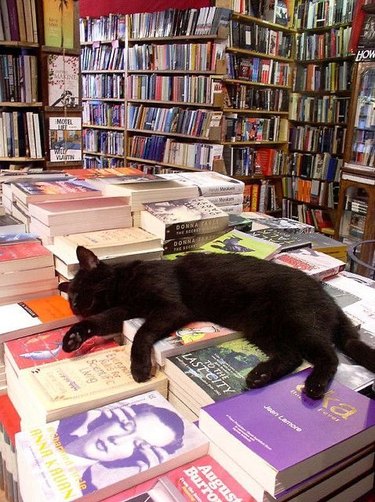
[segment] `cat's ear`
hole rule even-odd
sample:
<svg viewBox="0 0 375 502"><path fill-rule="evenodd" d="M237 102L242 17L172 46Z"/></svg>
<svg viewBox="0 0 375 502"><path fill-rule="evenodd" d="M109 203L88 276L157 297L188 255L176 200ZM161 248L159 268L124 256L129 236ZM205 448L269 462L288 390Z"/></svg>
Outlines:
<svg viewBox="0 0 375 502"><path fill-rule="evenodd" d="M95 254L90 250L82 246L78 246L76 250L77 257L81 268L88 271L95 269L99 264L99 260Z"/></svg>
<svg viewBox="0 0 375 502"><path fill-rule="evenodd" d="M58 284L58 287L59 291L66 293L68 292L69 284L69 282L62 282Z"/></svg>

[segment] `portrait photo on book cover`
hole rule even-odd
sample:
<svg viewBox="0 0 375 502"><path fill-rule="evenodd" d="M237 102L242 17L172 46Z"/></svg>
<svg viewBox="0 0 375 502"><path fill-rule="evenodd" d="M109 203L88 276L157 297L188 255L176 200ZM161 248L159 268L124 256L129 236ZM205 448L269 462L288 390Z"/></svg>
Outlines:
<svg viewBox="0 0 375 502"><path fill-rule="evenodd" d="M119 402L111 406L87 411L60 421L53 439L63 446L64 454L69 455L80 475L82 494L90 493L94 490L107 486L110 478L111 484L141 472L164 462L184 447L185 424L178 414L168 408L148 402L129 404Z"/></svg>

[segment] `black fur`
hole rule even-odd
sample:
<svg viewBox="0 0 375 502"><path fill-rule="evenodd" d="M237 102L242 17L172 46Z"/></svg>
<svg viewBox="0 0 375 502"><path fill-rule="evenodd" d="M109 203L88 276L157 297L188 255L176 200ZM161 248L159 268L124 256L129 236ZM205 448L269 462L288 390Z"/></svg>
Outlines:
<svg viewBox="0 0 375 502"><path fill-rule="evenodd" d="M196 321L210 321L244 333L245 337L270 356L248 373L246 383L248 388L260 387L295 370L305 358L314 368L305 383L305 393L316 400L322 397L337 369L338 361L334 345L371 371L375 371L375 351L361 342L357 331L338 306L317 281L298 270L263 260L231 254L213 254L191 253L174 261L136 261L118 266L110 266L103 263L90 251L81 246L76 249L81 268L72 281L61 285L60 290L67 290L72 310L83 318L64 335L63 349L68 352L75 350L87 339L95 335L104 335L121 331L123 320L138 317L146 320L135 336L131 352L131 369L134 379L139 382L147 380L151 373L151 352L153 344L189 322Z"/></svg>

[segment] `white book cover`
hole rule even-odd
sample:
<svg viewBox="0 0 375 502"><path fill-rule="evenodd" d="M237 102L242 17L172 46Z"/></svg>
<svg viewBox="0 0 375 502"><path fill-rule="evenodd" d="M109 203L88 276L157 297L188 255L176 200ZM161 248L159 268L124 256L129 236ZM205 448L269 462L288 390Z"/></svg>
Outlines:
<svg viewBox="0 0 375 502"><path fill-rule="evenodd" d="M82 144L81 140L82 132L82 121L81 117L49 117L49 138L50 162L82 161Z"/></svg>
<svg viewBox="0 0 375 502"><path fill-rule="evenodd" d="M72 56L53 54L48 54L48 106L55 107L61 107L74 108L79 106L79 58L76 56Z"/></svg>

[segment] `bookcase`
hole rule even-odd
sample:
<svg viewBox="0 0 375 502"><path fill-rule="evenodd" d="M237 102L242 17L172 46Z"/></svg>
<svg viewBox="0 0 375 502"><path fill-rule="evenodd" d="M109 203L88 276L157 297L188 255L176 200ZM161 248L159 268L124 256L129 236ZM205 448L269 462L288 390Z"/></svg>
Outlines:
<svg viewBox="0 0 375 502"><path fill-rule="evenodd" d="M64 166L75 165L81 161L81 115L79 91L79 45L76 29L78 25L78 1L53 2L32 0L1 1L0 44L0 109L0 168L17 168L28 167L46 169Z"/></svg>
<svg viewBox="0 0 375 502"><path fill-rule="evenodd" d="M300 0L295 5L296 49L296 62L294 72L293 90L290 102L290 116L291 125L289 133L290 154L284 179L284 214L314 224L317 230L322 230L323 221L330 217L333 226L338 195L338 188L346 138L348 116L351 97L351 86L353 63L354 58L348 50L354 4L352 0L336 2L332 0L312 2Z"/></svg>

